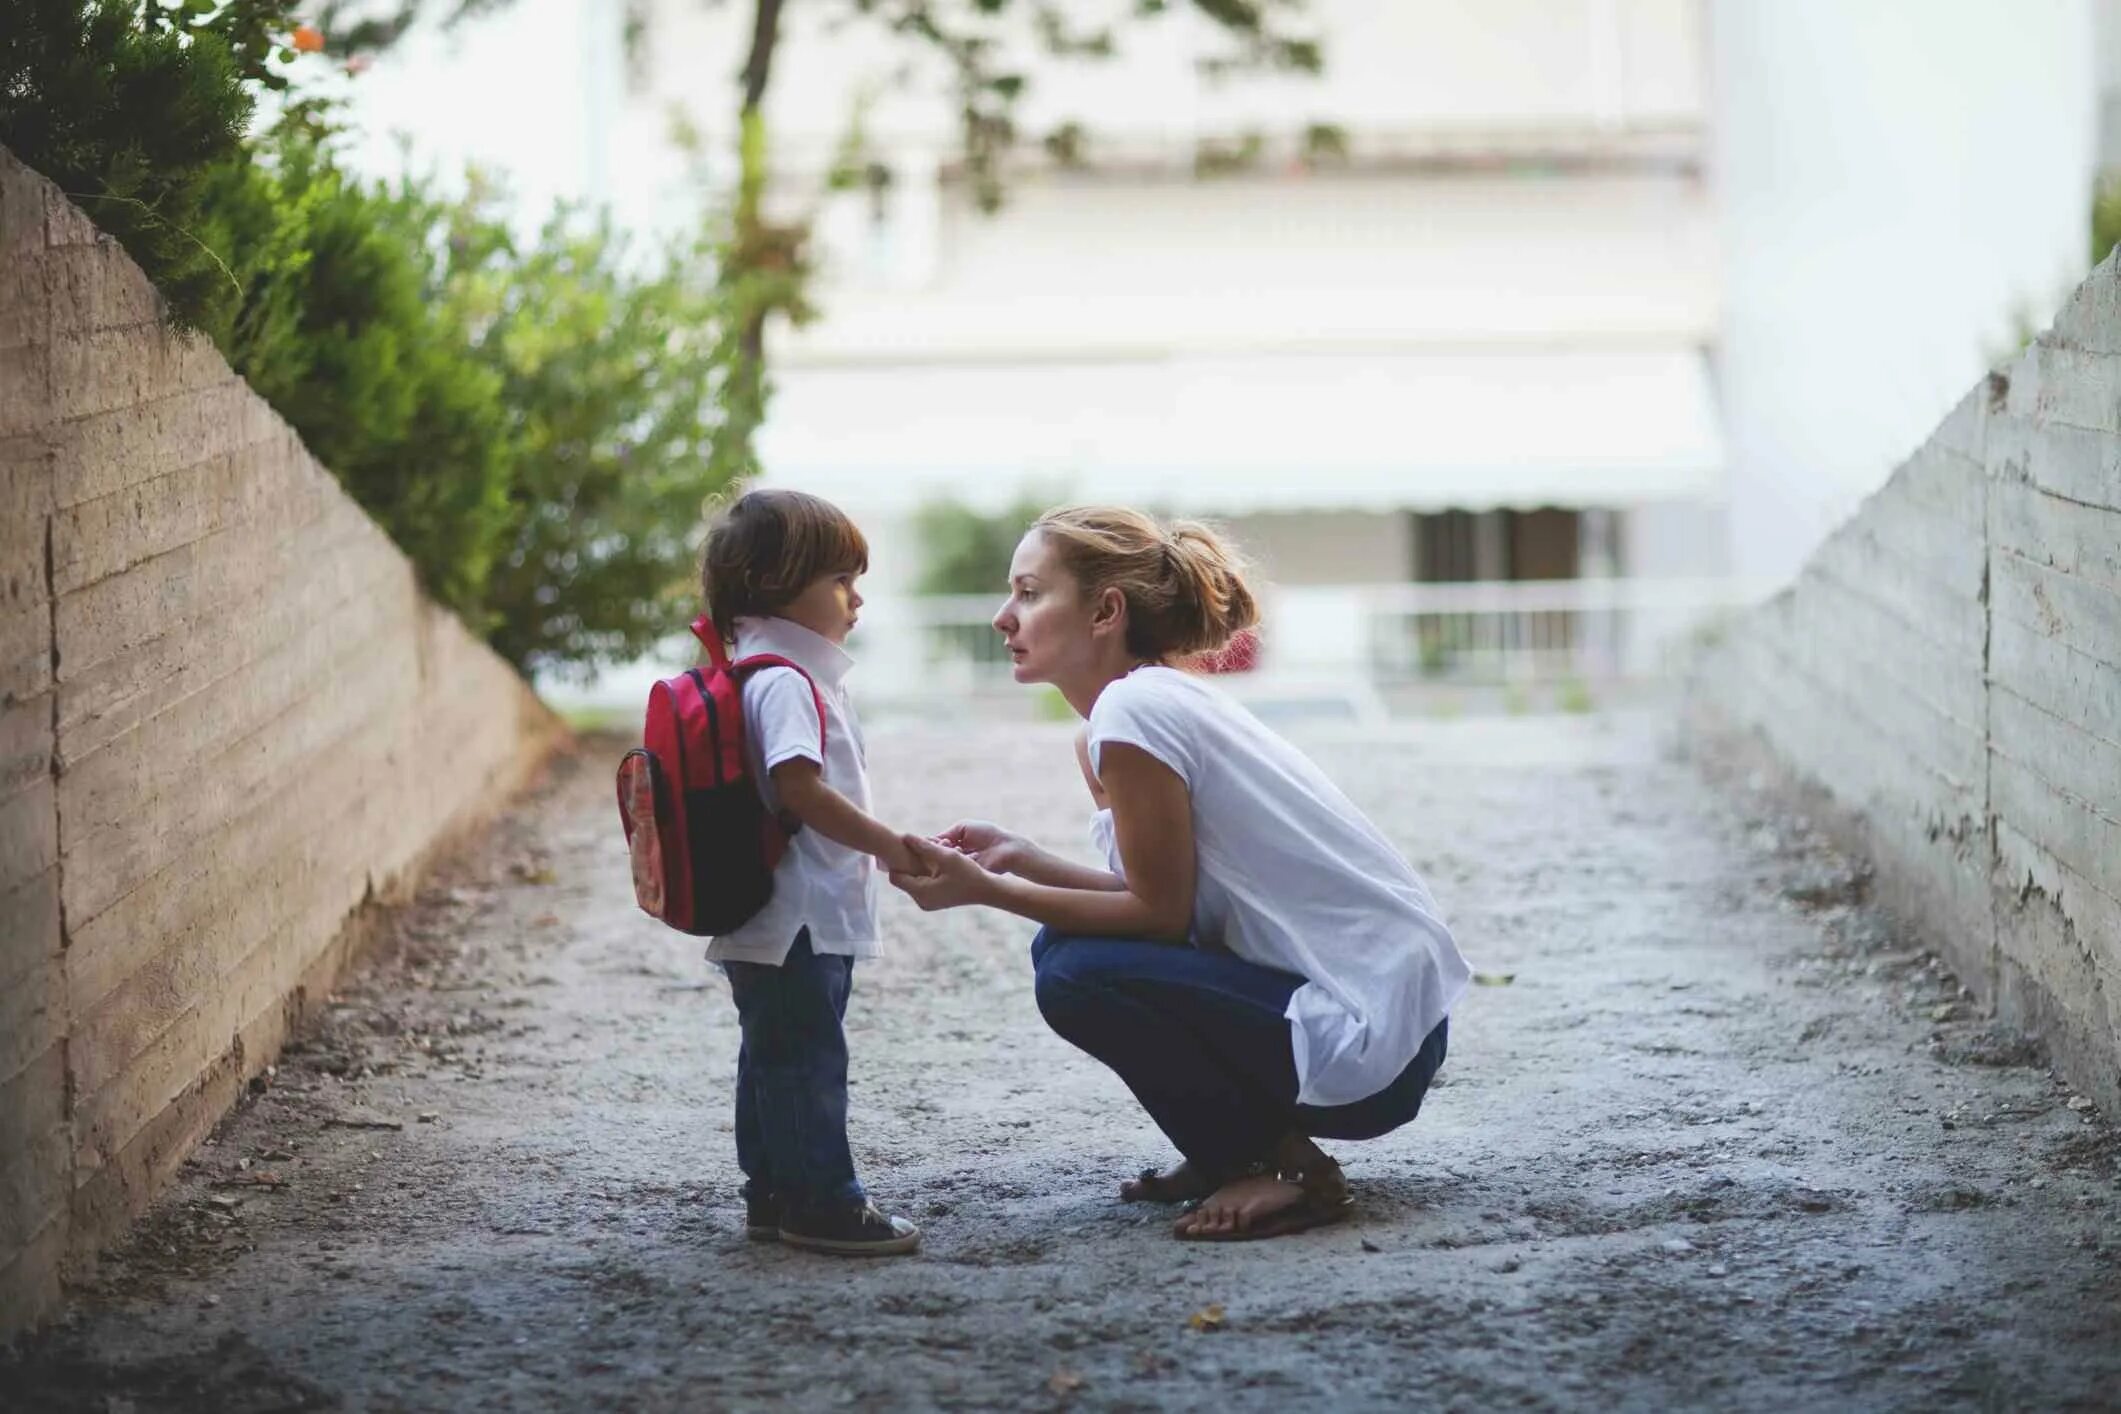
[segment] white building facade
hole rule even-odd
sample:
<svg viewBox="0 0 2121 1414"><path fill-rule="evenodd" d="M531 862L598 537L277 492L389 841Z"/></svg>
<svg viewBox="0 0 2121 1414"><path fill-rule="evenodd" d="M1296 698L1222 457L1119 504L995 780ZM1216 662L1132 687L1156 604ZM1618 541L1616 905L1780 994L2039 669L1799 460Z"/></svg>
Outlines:
<svg viewBox="0 0 2121 1414"><path fill-rule="evenodd" d="M1885 475L2020 321L2041 321L2082 268L2096 119L2090 0L1942 0L1920 8L1869 0L1312 0L1328 58L1325 76L1208 80L1195 65L1218 36L1188 10L1121 30L1121 57L1097 64L1038 64L1020 118L1027 139L1081 120L1085 164L1024 161L999 215L980 215L952 168L957 124L947 74L836 5L790 3L767 106L778 206L814 221L820 321L771 334L775 398L759 446L769 479L832 496L871 530L881 677L933 684L936 668L910 638L892 644L890 608L920 578L913 512L939 498L997 512L1026 498L1114 500L1225 521L1276 588L1269 664L1310 675L1432 673L1486 632L1545 633L1564 664L1598 641L1612 666L1632 663L1704 602L1785 576L1839 515ZM579 132L532 155L482 154L610 201L623 223L649 229L696 218L705 196L667 132L680 111L715 153L733 152L737 73L749 38L750 6L635 0L648 42L624 57L618 0L522 0L504 25L573 34L576 90L547 87L526 132L578 104ZM823 179L859 111L871 182L828 196ZM1561 607L1628 603L1626 643ZM1597 591L1517 588L1482 598L1435 585L1598 581ZM399 92L432 91L441 59L407 56ZM1257 139L1256 158L1204 177L1195 159ZM1344 155L1306 159L1301 133L1319 126L1344 138ZM1483 605L1473 624L1423 605ZM509 127L489 111L482 141Z"/></svg>

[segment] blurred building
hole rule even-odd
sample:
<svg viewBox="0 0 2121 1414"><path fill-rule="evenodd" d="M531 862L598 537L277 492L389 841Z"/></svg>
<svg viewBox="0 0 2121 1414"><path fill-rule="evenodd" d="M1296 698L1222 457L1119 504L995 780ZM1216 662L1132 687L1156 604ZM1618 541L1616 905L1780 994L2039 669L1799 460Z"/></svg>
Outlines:
<svg viewBox="0 0 2121 1414"><path fill-rule="evenodd" d="M871 528L880 607L919 578L914 511L937 497L996 512L1027 498L1116 500L1228 522L1278 588L1269 662L1329 674L1421 675L1483 646L1635 664L1724 584L1776 581L1900 458L1989 361L2042 321L2082 269L2098 113L2092 1L1673 0L1311 0L1329 57L1325 77L1209 79L1195 63L1218 39L1184 4L1153 24L1123 25L1118 59L1036 67L1006 207L983 216L955 167L958 119L947 72L831 6L789 5L767 109L780 208L815 221L822 320L772 335L775 400L759 446L771 479L833 496ZM701 183L668 136L676 112L726 155L752 7L667 0L521 0L493 29L544 24L578 78L536 95L531 131L576 112L571 137L542 146L544 181L558 168L640 228L696 217ZM859 114L862 182L826 192ZM1035 139L1080 123L1079 163L1043 156ZM910 681L930 671L909 639L880 656ZM408 54L395 81L420 94L440 81Z"/></svg>
<svg viewBox="0 0 2121 1414"><path fill-rule="evenodd" d="M1470 7L1444 0L1332 0L1314 7L1332 55L1326 78L1209 79L1195 61L1218 46L1214 27L1188 13L1126 31L1115 61L1039 68L1024 118L1031 136L1082 123L1080 163L1026 159L999 214L984 216L952 169L957 117L940 74L874 93L863 115L868 181L822 202L815 199L876 53L873 29L828 32L793 7L767 113L783 200L816 212L824 319L774 338L776 397L760 449L771 478L832 496L877 530L879 587L912 583L915 509L941 497L997 512L1027 498L1120 501L1227 522L1280 591L1270 661L1312 660L1321 671L1366 656L1420 653L1360 609L1361 586L1714 573L1725 463L1709 361L1719 319L1713 213L1705 181L1704 38L1691 0L1521 1ZM744 15L665 0L650 13L657 57L637 80L640 110L675 100L724 148L733 140L726 93L665 70L663 57L741 52Z"/></svg>
<svg viewBox="0 0 2121 1414"><path fill-rule="evenodd" d="M1739 573L1779 583L1906 456L1987 368L2044 326L2087 269L2100 104L2094 21L2114 16L2112 1L1930 0L1916 8L1881 0L1712 0L1715 182L1724 312L1718 341L1718 378L1729 457L1732 564Z"/></svg>

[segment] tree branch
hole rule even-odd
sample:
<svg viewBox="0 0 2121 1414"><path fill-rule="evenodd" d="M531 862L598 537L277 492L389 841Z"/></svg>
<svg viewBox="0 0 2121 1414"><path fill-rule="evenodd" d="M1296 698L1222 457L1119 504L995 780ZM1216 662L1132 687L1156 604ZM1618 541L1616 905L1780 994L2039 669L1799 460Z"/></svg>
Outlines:
<svg viewBox="0 0 2121 1414"><path fill-rule="evenodd" d="M743 96L741 106L746 112L756 110L763 101L770 83L771 65L778 38L778 24L784 0L755 0L753 32L749 54L741 75Z"/></svg>

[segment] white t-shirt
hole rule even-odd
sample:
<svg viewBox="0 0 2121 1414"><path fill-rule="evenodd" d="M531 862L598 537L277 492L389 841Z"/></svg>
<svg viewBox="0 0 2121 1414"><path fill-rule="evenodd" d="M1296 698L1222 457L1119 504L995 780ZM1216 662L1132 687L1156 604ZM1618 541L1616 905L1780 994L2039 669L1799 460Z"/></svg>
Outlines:
<svg viewBox="0 0 2121 1414"><path fill-rule="evenodd" d="M1166 667L1144 666L1106 687L1089 714L1089 747L1094 770L1110 742L1136 746L1175 771L1190 791L1197 866L1192 937L1226 947L1235 957L1305 977L1287 1006L1301 1103L1332 1107L1368 1098L1399 1076L1472 976L1428 889L1401 855L1309 758L1267 728L1222 690L1197 677ZM1108 820L1093 822L1093 835L1122 873Z"/></svg>
<svg viewBox="0 0 2121 1414"><path fill-rule="evenodd" d="M809 673L825 706L823 760L817 702L802 675L785 667L761 667L744 680L742 692L747 758L769 811L780 805L770 775L772 767L797 756L819 762L823 782L865 811L871 809L863 737L843 681L853 662L840 646L789 619L738 618L734 659L767 652L788 658ZM713 938L706 953L709 960L782 964L801 928L810 928L812 952L864 958L878 955L878 871L873 857L805 829L797 831L775 869L773 894L764 908L734 932Z"/></svg>

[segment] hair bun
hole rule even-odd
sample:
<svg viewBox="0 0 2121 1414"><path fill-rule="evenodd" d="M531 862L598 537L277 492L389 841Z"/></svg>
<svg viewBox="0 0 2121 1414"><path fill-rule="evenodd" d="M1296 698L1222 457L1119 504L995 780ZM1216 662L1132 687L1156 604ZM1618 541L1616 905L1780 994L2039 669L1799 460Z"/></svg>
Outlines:
<svg viewBox="0 0 2121 1414"><path fill-rule="evenodd" d="M1234 633L1258 623L1258 604L1245 582L1237 552L1212 529L1194 521L1176 520L1164 525L1136 510L1113 506L1075 506L1049 510L1032 527L1052 544L1064 565L1090 595L1116 587L1128 602L1128 648L1148 658L1186 658L1222 648Z"/></svg>

